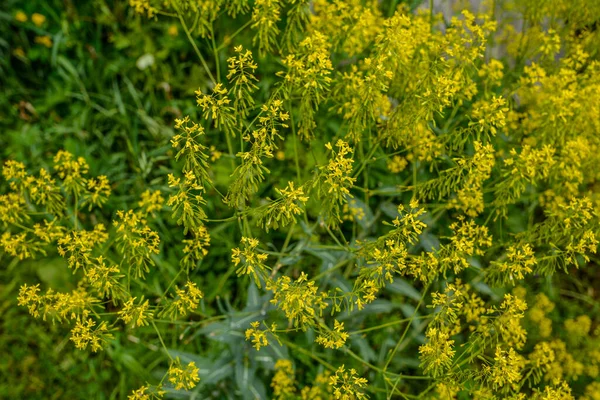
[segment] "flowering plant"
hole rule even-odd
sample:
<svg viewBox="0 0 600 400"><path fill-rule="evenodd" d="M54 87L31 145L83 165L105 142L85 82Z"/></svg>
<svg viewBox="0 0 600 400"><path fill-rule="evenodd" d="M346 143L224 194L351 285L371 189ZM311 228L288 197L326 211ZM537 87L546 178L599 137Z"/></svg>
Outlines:
<svg viewBox="0 0 600 400"><path fill-rule="evenodd" d="M209 0L130 0L107 13L129 29L109 37L111 46L148 51L137 59L134 70L114 78L110 96L87 89L83 74L67 60L72 43L60 34L27 39L28 30L52 29L53 22L19 9L11 20L37 52L15 47L10 63L50 60L60 67L56 80L70 73L79 84L85 111L104 115L88 127L95 137L72 135L64 147L47 137L41 154L11 138L9 145L21 150L4 158L0 199L1 246L7 303L21 306L7 322L30 334L41 325L72 364L88 372L107 367L102 391L108 398L157 399L199 395L203 398L349 399L597 399L600 368L599 277L595 270L600 222L600 113L599 6L596 1L485 1L476 9L459 2L451 13L414 2L343 0ZM13 396L40 396L53 382L41 371L38 386L0 389ZM35 126L38 117L24 104L13 126ZM28 370L11 352L9 374ZM78 397L76 383L66 382L69 397ZM124 128L139 129L140 122L145 126L141 139ZM170 36L163 51L155 43ZM27 83L15 76L11 87ZM143 31L149 43L136 42ZM47 347L37 357L50 357ZM54 122L62 122L57 106Z"/></svg>

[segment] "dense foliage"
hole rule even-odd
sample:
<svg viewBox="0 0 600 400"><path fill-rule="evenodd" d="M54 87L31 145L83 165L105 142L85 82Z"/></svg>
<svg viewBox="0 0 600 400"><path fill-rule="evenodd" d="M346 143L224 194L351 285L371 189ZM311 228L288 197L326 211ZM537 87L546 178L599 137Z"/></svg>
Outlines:
<svg viewBox="0 0 600 400"><path fill-rule="evenodd" d="M593 0L487 0L473 8L469 1L445 2L342 0L243 0L9 1L0 12L0 108L2 172L0 187L0 295L1 329L0 398L407 399L600 399L600 276L596 253L600 231L600 2Z"/></svg>

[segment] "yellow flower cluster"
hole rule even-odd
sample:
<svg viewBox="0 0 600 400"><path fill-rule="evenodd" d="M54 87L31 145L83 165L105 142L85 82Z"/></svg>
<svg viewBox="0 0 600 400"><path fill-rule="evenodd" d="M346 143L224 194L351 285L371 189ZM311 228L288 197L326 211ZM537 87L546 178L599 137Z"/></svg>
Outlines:
<svg viewBox="0 0 600 400"><path fill-rule="evenodd" d="M299 107L300 119L298 123L298 133L302 139L311 139L314 135L314 131L317 127L314 118L320 104L324 99L329 90L332 80L331 75L333 68L330 58L330 45L326 37L318 31L314 31L310 35L300 42L294 52L283 59L283 64L288 70L277 75L282 76L290 96L300 96L300 102Z"/></svg>
<svg viewBox="0 0 600 400"><path fill-rule="evenodd" d="M269 255L256 251L259 244L258 239L242 237L241 242L243 249L237 248L232 249L232 253L231 260L237 268L236 273L238 276L245 275L251 275L259 289L261 286L261 281L265 281L268 276L268 268L264 263Z"/></svg>
<svg viewBox="0 0 600 400"><path fill-rule="evenodd" d="M320 344L327 348L337 349L343 346L350 335L344 331L344 323L341 323L334 319L334 329L332 330L321 333L316 339L315 342Z"/></svg>
<svg viewBox="0 0 600 400"><path fill-rule="evenodd" d="M368 396L364 393L364 389L368 383L367 379L360 377L355 369L346 370L345 366L343 365L336 370L335 374L330 377L330 385L333 386L333 398L344 400L355 399L357 400L368 399Z"/></svg>
<svg viewBox="0 0 600 400"><path fill-rule="evenodd" d="M319 186L319 197L324 200L322 212L326 223L329 225L334 225L341 221L340 206L346 203L352 196L349 192L357 178L352 177L353 163L354 161L352 157L353 150L348 143L342 140L338 140L335 145L337 148L337 152L329 142L325 146L333 154L329 162L326 167L322 167L322 185Z"/></svg>
<svg viewBox="0 0 600 400"><path fill-rule="evenodd" d="M484 372L489 372L492 386L495 389L500 388L506 385L511 385L517 382L521 379L521 369L523 368L524 362L523 358L516 353L512 347L506 351L498 347L495 352L494 361L494 365L488 370L484 368Z"/></svg>
<svg viewBox="0 0 600 400"><path fill-rule="evenodd" d="M600 80L598 7L593 0L568 1L502 0L471 6L459 1L460 15L441 15L437 1L428 9L413 2L358 0L165 0L128 0L133 12L147 16L178 44L187 37L208 81L194 92L199 118L178 113L169 145L157 171L168 179L159 187L121 196L130 186L117 185L104 175L90 176L98 164L61 149L49 166L31 173L23 163L9 159L3 166L6 193L0 194L1 248L6 254L32 271L28 279L52 280L23 260L64 264L72 291L58 292L34 282L22 285L16 301L34 317L68 324L75 348L95 351L137 340L154 350L160 343L164 358L183 350L199 335L219 340L219 346L202 346L202 357L220 352L225 362L213 398L227 389L230 370L235 382L274 373L270 385L257 388L274 398L335 399L397 398L554 399L598 399L600 360L595 266L600 232ZM130 399L162 398L166 387L188 391L199 383L199 367L175 358L158 386L147 383L132 392ZM14 26L45 29L51 23L42 15L14 11ZM42 46L58 46L49 35L33 39ZM134 197L133 208L127 209L118 201ZM107 206L113 190L120 192L117 203ZM205 297L200 283L212 288ZM178 59L192 64L183 51ZM251 343L226 339L240 336ZM231 250L231 264L222 261Z"/></svg>
<svg viewBox="0 0 600 400"><path fill-rule="evenodd" d="M132 327L138 327L148 325L148 321L153 319L153 312L149 308L149 301L141 298L139 304L135 304L136 297L133 297L124 303L123 307L118 313L119 317L127 324L131 324Z"/></svg>
<svg viewBox="0 0 600 400"><path fill-rule="evenodd" d="M288 276L281 276L275 281L268 279L266 289L272 291L273 295L271 302L284 312L291 324L298 329L306 330L315 325L317 316L321 316L324 309L328 306L325 300L327 293L319 291L314 281L309 281L306 274L302 272L300 277L294 281Z"/></svg>
<svg viewBox="0 0 600 400"><path fill-rule="evenodd" d="M430 373L434 377L440 376L451 367L455 352L453 349L454 340L449 340L449 334L436 328L429 328L426 333L427 343L419 347L419 352L421 356L421 365L425 373Z"/></svg>
<svg viewBox="0 0 600 400"><path fill-rule="evenodd" d="M75 326L71 331L71 336L70 338L78 349L86 349L88 345L90 346L92 351L95 352L102 349L108 339L112 338L112 334L109 333L106 321L102 321L97 327L97 322L90 318L85 318L82 320L77 320Z"/></svg>
<svg viewBox="0 0 600 400"><path fill-rule="evenodd" d="M277 229L296 222L296 216L304 213L300 205L305 205L309 198L305 195L303 187L294 188L294 182L289 182L286 188L277 190L280 198L272 201L267 205L265 210L258 209L257 214L259 215L258 224L263 226L267 233L271 227Z"/></svg>
<svg viewBox="0 0 600 400"><path fill-rule="evenodd" d="M245 331L245 336L246 340L252 339L252 343L256 350L260 350L261 347L265 347L269 344L267 336L267 332L269 332L269 329L263 330L259 329L260 325L260 321L255 321L250 323L251 327ZM271 330L275 330L275 326L273 326Z"/></svg>
<svg viewBox="0 0 600 400"><path fill-rule="evenodd" d="M510 281L519 280L524 279L524 274L528 274L532 272L533 268L536 264L536 259L533 251L530 245L526 243L519 248L511 245L507 250L507 257L509 261L501 264L499 266L500 271L508 273Z"/></svg>
<svg viewBox="0 0 600 400"><path fill-rule="evenodd" d="M195 283L191 281L187 281L183 289L176 286L175 293L175 297L161 313L161 315L167 315L174 319L181 315L181 316L185 316L194 311L198 308L200 301L204 296L203 292L199 289Z"/></svg>
<svg viewBox="0 0 600 400"><path fill-rule="evenodd" d="M227 79L234 85L230 92L234 99L233 107L236 114L243 118L248 116L249 108L253 106L255 102L252 95L258 88L254 83L259 80L254 75L258 66L254 61L252 52L246 49L245 51L241 45L234 48L234 52L238 54L234 57L231 57L227 60L229 69Z"/></svg>
<svg viewBox="0 0 600 400"><path fill-rule="evenodd" d="M122 253L130 268L134 267L135 277L142 277L150 271L150 266L154 265L152 258L152 254L158 254L159 250L160 238L157 232L151 229L148 225L147 221L138 214L132 210L125 211L119 210L117 213L117 218L112 222L116 229L117 235L118 248Z"/></svg>
<svg viewBox="0 0 600 400"><path fill-rule="evenodd" d="M176 390L184 389L188 390L194 388L200 380L199 371L194 362L191 362L184 366L182 364L179 358L176 358L171 364L168 371L168 378L170 383L173 384Z"/></svg>
<svg viewBox="0 0 600 400"><path fill-rule="evenodd" d="M275 373L272 379L271 384L273 391L274 398L284 400L294 396L296 389L294 385L294 370L291 361L284 359L279 359L275 364Z"/></svg>

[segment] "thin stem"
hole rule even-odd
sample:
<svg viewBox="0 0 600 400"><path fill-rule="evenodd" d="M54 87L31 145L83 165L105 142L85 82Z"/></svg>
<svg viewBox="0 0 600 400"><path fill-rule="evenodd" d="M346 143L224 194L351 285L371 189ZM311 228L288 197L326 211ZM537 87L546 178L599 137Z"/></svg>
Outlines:
<svg viewBox="0 0 600 400"><path fill-rule="evenodd" d="M430 21L430 28L432 32L433 30L434 10L434 0L429 0Z"/></svg>
<svg viewBox="0 0 600 400"><path fill-rule="evenodd" d="M421 298L418 303L411 317L409 322L405 328L403 333L400 339L397 343L387 360L383 370L386 371L394 356L398 350L406 335L412 323L416 316L416 314L421 305L424 300L429 284L424 289Z"/></svg>
<svg viewBox="0 0 600 400"><path fill-rule="evenodd" d="M429 376L409 375L398 374L390 372L386 372L385 370L378 367L366 361L362 358L350 350L346 348L346 353L352 357L366 365L372 369L382 374L396 377L399 379L405 379L424 380L428 380L432 379Z"/></svg>
<svg viewBox="0 0 600 400"><path fill-rule="evenodd" d="M184 30L188 39L192 45L204 68L213 84L216 85L217 81L216 81L205 60L192 37L190 32L180 11L177 5L174 2L173 5L177 11L177 15Z"/></svg>
<svg viewBox="0 0 600 400"><path fill-rule="evenodd" d="M397 378L394 383L392 387L390 395L389 394L388 399L389 399L393 398L391 397L397 389L396 388L401 379L399 378ZM409 398L403 393L398 391L398 392L402 398L407 399ZM389 381L386 377L386 382L390 382Z"/></svg>
<svg viewBox="0 0 600 400"><path fill-rule="evenodd" d="M294 140L294 155L295 161L296 171L298 182L302 181L301 180L301 175L299 162L298 145L298 136L295 127L295 125L293 117L293 113L290 111L289 116L290 114L290 124L293 132ZM291 100L288 104L288 109L290 110L292 109L291 102Z"/></svg>
<svg viewBox="0 0 600 400"><path fill-rule="evenodd" d="M157 334L165 352L171 361L172 360L173 360L167 348L157 327L153 320L151 320L151 323L155 330Z"/></svg>
<svg viewBox="0 0 600 400"><path fill-rule="evenodd" d="M321 358L315 355L312 351L308 351L301 347L295 344L284 339L280 339L281 343L282 343L305 355L306 355L317 361L321 364L328 369L332 371L336 371L336 368Z"/></svg>
<svg viewBox="0 0 600 400"><path fill-rule="evenodd" d="M332 238L338 245L339 246L344 249L347 250L347 247L343 245L342 244L339 240L333 233L327 225L325 225L325 227L327 231Z"/></svg>
<svg viewBox="0 0 600 400"><path fill-rule="evenodd" d="M353 176L353 178L356 178L362 171L366 166L375 152L378 150L380 145L378 141L372 148L367 156L363 161L363 162L360 167L357 171Z"/></svg>
<svg viewBox="0 0 600 400"><path fill-rule="evenodd" d="M172 286L176 281L180 275L183 271L183 269L180 269L179 271L173 279L165 290L158 302L158 305L162 299L166 297L167 294Z"/></svg>
<svg viewBox="0 0 600 400"><path fill-rule="evenodd" d="M233 151L233 147L229 132L226 129L225 133L228 150L230 157L232 170L235 171L235 156Z"/></svg>
<svg viewBox="0 0 600 400"><path fill-rule="evenodd" d="M219 51L223 49L225 47L239 34L252 23L252 20L249 20L248 22L241 27L235 32L230 36L227 39L222 45L217 48L217 51Z"/></svg>
<svg viewBox="0 0 600 400"><path fill-rule="evenodd" d="M333 271L342 267L355 258L353 257L342 261L335 265L331 268L324 271L320 273L313 278L314 282L321 278L325 275L330 273Z"/></svg>
<svg viewBox="0 0 600 400"><path fill-rule="evenodd" d="M372 331L404 323L409 321L413 319L417 319L416 320L429 318L429 315L424 315L426 316L422 316L414 318L407 318L394 321L383 324L376 326L355 331L349 332L349 335L354 335Z"/></svg>
<svg viewBox="0 0 600 400"><path fill-rule="evenodd" d="M220 71L220 60L218 52L218 48L217 48L214 36L214 31L212 25L211 27L210 35L211 37L211 41L215 62L216 64L217 82L221 82Z"/></svg>
<svg viewBox="0 0 600 400"><path fill-rule="evenodd" d="M30 228L24 226L18 223L13 221L11 224L25 231L32 232L34 232L34 230Z"/></svg>
<svg viewBox="0 0 600 400"><path fill-rule="evenodd" d="M76 230L78 230L78 220L77 216L78 208L78 197L76 194L74 197L73 222L75 231Z"/></svg>
<svg viewBox="0 0 600 400"><path fill-rule="evenodd" d="M278 256L277 262L275 263L275 267L272 272L271 274L271 278L273 278L278 269L281 267L280 263L283 256L287 254L286 251L296 226L295 222L290 228L286 237L280 253Z"/></svg>
<svg viewBox="0 0 600 400"><path fill-rule="evenodd" d="M232 221L238 219L238 215L235 215L230 217L222 219L210 219L204 220L207 222L225 222Z"/></svg>

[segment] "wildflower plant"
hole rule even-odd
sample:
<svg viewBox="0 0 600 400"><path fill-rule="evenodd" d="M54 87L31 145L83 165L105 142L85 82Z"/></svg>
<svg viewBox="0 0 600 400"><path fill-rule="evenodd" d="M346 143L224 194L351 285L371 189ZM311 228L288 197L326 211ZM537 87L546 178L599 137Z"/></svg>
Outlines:
<svg viewBox="0 0 600 400"><path fill-rule="evenodd" d="M246 1L130 0L94 21L99 29L122 29L90 41L125 53L137 60L105 88L86 81L86 74L68 62L68 55L101 50L77 46L68 35L81 27L24 9L8 14L16 45L8 63L45 61L58 71L51 79L75 79L64 97L90 107L62 122L63 107L10 105L15 127L25 130L52 121L41 152L13 138L3 155L0 207L3 304L8 311L3 333L16 328L24 337L4 339L11 370L35 377L26 389L0 385L0 397L34 398L51 379L31 371L38 358L65 356L61 371L76 365L90 375L102 369L106 396L134 399L164 399L190 395L205 398L346 399L596 399L600 388L599 276L595 271L600 230L600 110L599 7L596 1L529 1L458 2L455 11L437 9L436 2L337 0L266 0ZM28 341L46 329L51 340L39 341L40 353L23 359L9 341ZM11 75L11 99L33 82ZM71 135L60 147L49 135ZM65 383L69 397L84 396ZM80 128L76 122L88 118L95 122ZM117 62L105 70L107 75L120 68ZM106 62L100 53L93 62Z"/></svg>

